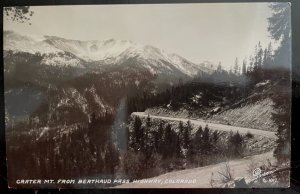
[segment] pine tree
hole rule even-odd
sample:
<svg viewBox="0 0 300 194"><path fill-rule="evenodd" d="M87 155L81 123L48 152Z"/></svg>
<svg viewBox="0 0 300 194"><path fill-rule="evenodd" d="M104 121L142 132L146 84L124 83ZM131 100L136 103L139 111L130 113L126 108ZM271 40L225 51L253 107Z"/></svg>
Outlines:
<svg viewBox="0 0 300 194"><path fill-rule="evenodd" d="M265 69L267 67L267 63L268 53L268 51L266 47L263 52L263 65L262 65Z"/></svg>
<svg viewBox="0 0 300 194"><path fill-rule="evenodd" d="M289 72L286 72L284 76L282 76L279 83L280 85L275 88L275 91L273 97L272 95L272 99L274 103L273 107L277 111L272 114L272 117L278 128L277 127L276 137L277 135L276 146L274 151L274 155L278 160L279 162L283 162L289 159L290 155L290 128L291 126L290 121L291 99L290 101L291 92L290 87Z"/></svg>
<svg viewBox="0 0 300 194"><path fill-rule="evenodd" d="M176 157L182 157L182 153L181 144L180 138L178 134L174 133L174 135L176 139L176 143L174 144L176 144L175 149Z"/></svg>
<svg viewBox="0 0 300 194"><path fill-rule="evenodd" d="M162 147L163 137L164 133L164 129L163 122L160 122L159 125L157 132L154 132L155 136L154 134L154 145L156 146L154 146L156 150L158 153L162 153L163 152Z"/></svg>
<svg viewBox="0 0 300 194"><path fill-rule="evenodd" d="M148 115L146 119L146 127L144 133L144 140L146 143L147 145L147 143L151 145L151 138L149 137L151 129L151 120L149 114Z"/></svg>
<svg viewBox="0 0 300 194"><path fill-rule="evenodd" d="M220 134L220 132L216 130L212 133L212 139L213 143L215 143L219 140Z"/></svg>
<svg viewBox="0 0 300 194"><path fill-rule="evenodd" d="M277 89L272 97L274 104L274 108L279 111L273 115L273 119L277 125L278 129L276 134L278 138L276 142L277 143L276 147L274 151L274 155L278 160L280 162L287 160L290 156L290 115L291 105L290 98L291 94L290 87L290 76L289 72L285 72L287 73L279 78L281 86L275 89ZM269 6L273 11L272 16L268 20L269 24L268 29L273 39L280 42L280 45L274 53L272 64L275 66L285 67L290 68L291 64L291 5L288 3L274 3ZM283 90L282 88L288 88Z"/></svg>
<svg viewBox="0 0 300 194"><path fill-rule="evenodd" d="M171 157L172 157L173 153L174 147L172 147L172 139L173 141L172 135L172 131L171 126L172 125L168 124L165 129L163 140L163 152L162 154L164 158Z"/></svg>
<svg viewBox="0 0 300 194"><path fill-rule="evenodd" d="M253 64L253 71L256 71L257 70L259 65L257 64L259 64L258 51L258 47L259 46L255 45L254 57L252 58L254 59Z"/></svg>
<svg viewBox="0 0 300 194"><path fill-rule="evenodd" d="M187 149L187 153L186 157L189 162L193 163L194 161L195 151L194 144L190 144L188 148Z"/></svg>
<svg viewBox="0 0 300 194"><path fill-rule="evenodd" d="M151 126L151 122L150 115L148 114L146 122L146 126L149 130Z"/></svg>
<svg viewBox="0 0 300 194"><path fill-rule="evenodd" d="M253 71L254 67L254 60L253 56L250 56L249 59L249 64L247 72L249 73Z"/></svg>
<svg viewBox="0 0 300 194"><path fill-rule="evenodd" d="M262 46L260 42L260 40L257 47L258 51L257 49L257 60L258 58L257 63L257 68L261 68L263 64L263 51Z"/></svg>
<svg viewBox="0 0 300 194"><path fill-rule="evenodd" d="M191 134L192 128L191 123L188 119L187 124L186 128L185 126L184 135L184 148L188 149L187 148L189 147L191 139Z"/></svg>
<svg viewBox="0 0 300 194"><path fill-rule="evenodd" d="M132 133L133 139L132 137L133 145L134 148L136 152L137 151L143 146L143 137L144 135L142 127L142 122L141 120L137 115L134 119L133 134Z"/></svg>
<svg viewBox="0 0 300 194"><path fill-rule="evenodd" d="M178 126L179 132L178 137L179 135L179 142L181 146L184 146L184 126L182 121L180 121Z"/></svg>
<svg viewBox="0 0 300 194"><path fill-rule="evenodd" d="M195 148L197 151L198 152L200 152L201 147L202 143L202 138L203 130L201 126L200 125L197 131L196 131L193 143Z"/></svg>
<svg viewBox="0 0 300 194"><path fill-rule="evenodd" d="M119 163L119 156L117 151L113 144L110 142L108 145L108 149L106 151L105 158L106 172L108 172L110 174L114 174L115 172L115 168Z"/></svg>
<svg viewBox="0 0 300 194"><path fill-rule="evenodd" d="M244 75L245 75L247 71L246 68L246 60L247 59L243 60L242 73Z"/></svg>
<svg viewBox="0 0 300 194"><path fill-rule="evenodd" d="M209 125L206 125L202 134L202 149L204 154L209 154L211 150L210 134L210 132L208 126Z"/></svg>
<svg viewBox="0 0 300 194"><path fill-rule="evenodd" d="M230 66L229 73L230 77L231 76L233 72L232 67L233 66Z"/></svg>
<svg viewBox="0 0 300 194"><path fill-rule="evenodd" d="M243 152L243 137L239 134L238 130L234 135L230 135L228 141L229 148L231 151L231 155L235 157L238 156L242 156Z"/></svg>
<svg viewBox="0 0 300 194"><path fill-rule="evenodd" d="M270 42L266 51L266 55L264 63L264 66L267 68L269 68L273 66L273 54L272 43Z"/></svg>
<svg viewBox="0 0 300 194"><path fill-rule="evenodd" d="M234 65L234 74L237 75L239 74L239 69L238 58L236 57Z"/></svg>
<svg viewBox="0 0 300 194"><path fill-rule="evenodd" d="M217 72L222 72L222 68L221 63L220 61L217 68Z"/></svg>
<svg viewBox="0 0 300 194"><path fill-rule="evenodd" d="M268 18L268 20L269 24L268 29L271 35L275 40L280 42L280 46L278 48L275 52L274 61L276 66L287 67L289 68L291 65L291 7L289 3L273 3L269 6L273 11L272 17Z"/></svg>

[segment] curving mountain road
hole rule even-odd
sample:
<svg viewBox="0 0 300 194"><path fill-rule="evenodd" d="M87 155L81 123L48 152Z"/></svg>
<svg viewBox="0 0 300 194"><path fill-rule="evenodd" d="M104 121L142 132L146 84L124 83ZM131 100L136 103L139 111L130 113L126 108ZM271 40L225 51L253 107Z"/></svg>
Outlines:
<svg viewBox="0 0 300 194"><path fill-rule="evenodd" d="M208 122L204 120L196 120L192 119L180 118L171 117L161 116L149 115L151 118L162 119L164 120L177 121L187 122L189 119L191 123L197 126L201 125L203 127L207 124L209 128L213 130L224 131L228 132L232 131L235 132L237 131L242 134L247 134L245 133L249 132L255 135L263 136L269 138L276 139L276 137L275 132L261 130L249 128L240 127L228 125L212 123ZM131 114L136 116L143 117L147 117L148 115L148 114L144 112L134 112Z"/></svg>
<svg viewBox="0 0 300 194"><path fill-rule="evenodd" d="M243 177L247 180L250 180L254 178L252 171L250 167L252 165L254 169L259 167L264 164L267 164L267 160L274 165L275 159L271 150L270 152L234 160L228 161L228 163L224 162L216 164L201 167L190 169L175 171L160 175L152 178L139 180L139 182L133 182L116 186L115 188L202 188L221 187L222 185L221 177L218 172L223 172L226 164L228 165L232 174L233 178ZM174 181L191 181L190 183L184 182L178 183Z"/></svg>

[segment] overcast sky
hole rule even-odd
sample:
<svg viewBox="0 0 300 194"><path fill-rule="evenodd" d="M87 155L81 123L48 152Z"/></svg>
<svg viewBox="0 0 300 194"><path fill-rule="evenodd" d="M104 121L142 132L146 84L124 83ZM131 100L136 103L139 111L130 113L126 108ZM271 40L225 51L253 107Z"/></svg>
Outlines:
<svg viewBox="0 0 300 194"><path fill-rule="evenodd" d="M137 43L148 44L161 48L170 53L176 53L195 63L199 63L206 60L216 63L221 61L223 66L229 67L234 64L235 57L239 57L240 61L251 53L258 41L261 41L263 46L266 46L271 40L267 30L267 19L272 14L267 3L225 3L220 4L175 4L143 5L121 5L55 6L31 7L34 14L31 20L32 25L16 23L9 20L4 20L4 30L13 30L22 34L53 35L71 39L86 40L103 40L113 38L121 40L130 40Z"/></svg>

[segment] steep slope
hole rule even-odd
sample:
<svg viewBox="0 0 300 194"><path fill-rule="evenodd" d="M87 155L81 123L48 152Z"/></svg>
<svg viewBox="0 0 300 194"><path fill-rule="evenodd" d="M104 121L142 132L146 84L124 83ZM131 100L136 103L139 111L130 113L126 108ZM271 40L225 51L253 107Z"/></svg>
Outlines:
<svg viewBox="0 0 300 194"><path fill-rule="evenodd" d="M274 113L273 103L271 99L270 98L266 98L253 103L246 103L237 108L225 110L212 116L213 117L209 118L212 122L221 123L226 123L235 126L252 127L256 127L260 129L274 131L276 130L276 125L272 119L272 113Z"/></svg>
<svg viewBox="0 0 300 194"><path fill-rule="evenodd" d="M256 84L251 92L247 97L242 99L228 107L223 109L215 114L212 114L208 119L214 122L233 125L238 126L247 127L251 127L264 130L272 131L276 131L277 127L271 115L277 112L274 109L274 102L272 101L271 94L273 96L274 88L278 87L276 82L270 82L270 80L267 80Z"/></svg>

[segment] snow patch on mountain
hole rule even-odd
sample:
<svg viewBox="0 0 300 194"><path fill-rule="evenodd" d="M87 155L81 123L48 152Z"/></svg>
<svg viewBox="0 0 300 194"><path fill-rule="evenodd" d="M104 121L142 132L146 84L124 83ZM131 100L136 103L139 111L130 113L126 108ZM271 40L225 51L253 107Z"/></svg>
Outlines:
<svg viewBox="0 0 300 194"><path fill-rule="evenodd" d="M47 43L52 46L60 50L71 53L87 61L99 61L101 60L114 58L121 54L123 52L129 47L133 44L129 41L117 41L113 39L111 39L103 41L93 40L95 41L87 41L71 40L53 36L45 36L46 40Z"/></svg>
<svg viewBox="0 0 300 194"><path fill-rule="evenodd" d="M89 90L89 91L92 95L95 101L99 107L99 108L104 109L106 109L106 107L104 103L103 102L103 101L99 95L97 94L95 86L93 85Z"/></svg>
<svg viewBox="0 0 300 194"><path fill-rule="evenodd" d="M43 64L51 66L64 66L73 67L84 68L84 67L81 63L81 61L77 58L72 57L67 55L65 55L62 53L53 53L45 55L45 56L42 61Z"/></svg>
<svg viewBox="0 0 300 194"><path fill-rule="evenodd" d="M56 106L57 107L52 109L54 110L52 112L56 109L60 107L75 107L79 105L79 107L83 113L87 114L88 104L87 99L83 96L81 94L77 89L73 88L69 88L61 90L63 93L59 99L59 101Z"/></svg>
<svg viewBox="0 0 300 194"><path fill-rule="evenodd" d="M4 31L3 36L3 49L6 50L10 50L18 52L26 52L34 54L35 53L53 53L61 51L50 45L44 41L41 37L33 36L31 37L18 34L12 31Z"/></svg>

